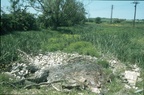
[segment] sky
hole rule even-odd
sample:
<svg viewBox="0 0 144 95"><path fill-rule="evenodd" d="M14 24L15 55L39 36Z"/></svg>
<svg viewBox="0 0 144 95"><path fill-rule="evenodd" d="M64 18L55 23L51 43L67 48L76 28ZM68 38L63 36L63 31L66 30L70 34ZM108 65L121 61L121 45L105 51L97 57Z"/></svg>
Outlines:
<svg viewBox="0 0 144 95"><path fill-rule="evenodd" d="M123 0L119 1L110 1L106 0L108 1L92 0L83 0L84 5L87 12L88 13L90 13L86 16L88 17L88 15L91 17L95 18L96 17L103 17L110 18L111 14L111 7L113 4L113 18L131 19L135 18L134 17L134 5L135 4L131 3L135 1L121 1ZM137 4L137 9L136 13L137 11L136 18L139 19L144 19L144 1L139 1L138 0L139 4Z"/></svg>
<svg viewBox="0 0 144 95"><path fill-rule="evenodd" d="M116 0L118 1L111 0L113 1L109 0L78 0L83 3L86 11L88 13L87 16L87 17L92 18L101 17L110 18L111 14L111 7L113 4L113 18L129 19L133 19L134 17L134 5L135 4L131 3L135 1L133 0L134 1L130 0ZM144 19L144 0L138 0L139 4L137 4L136 19ZM10 5L8 1L10 0L1 0L1 5L2 9L6 11L6 7ZM31 12L36 12L32 9L28 10Z"/></svg>

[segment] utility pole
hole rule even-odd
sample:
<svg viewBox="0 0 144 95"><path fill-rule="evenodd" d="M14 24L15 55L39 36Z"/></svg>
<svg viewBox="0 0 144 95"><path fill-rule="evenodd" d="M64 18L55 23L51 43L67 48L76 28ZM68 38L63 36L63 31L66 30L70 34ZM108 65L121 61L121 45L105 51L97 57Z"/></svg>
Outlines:
<svg viewBox="0 0 144 95"><path fill-rule="evenodd" d="M113 12L113 4L111 7L111 19L110 23L112 24L112 20Z"/></svg>
<svg viewBox="0 0 144 95"><path fill-rule="evenodd" d="M89 23L90 13L89 12L90 11L86 12L87 16L87 19Z"/></svg>
<svg viewBox="0 0 144 95"><path fill-rule="evenodd" d="M132 3L136 5L133 6L135 7L134 12L134 18L133 23L133 27L135 27L135 25L136 13L137 4L139 4L139 2L135 1Z"/></svg>

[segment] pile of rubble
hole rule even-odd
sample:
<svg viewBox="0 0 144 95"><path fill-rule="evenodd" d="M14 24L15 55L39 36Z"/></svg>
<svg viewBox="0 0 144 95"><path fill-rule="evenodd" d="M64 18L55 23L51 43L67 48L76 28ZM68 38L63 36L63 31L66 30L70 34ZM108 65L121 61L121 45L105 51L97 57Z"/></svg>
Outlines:
<svg viewBox="0 0 144 95"><path fill-rule="evenodd" d="M66 90L70 90L70 88L76 88L74 87L81 89L88 89L96 93L100 93L101 89L103 75L100 66L96 64L92 64L97 62L97 59L98 58L85 55L80 55L77 53L72 54L68 53L60 52L61 51L55 52L49 52L46 54L40 54L36 56L31 56L22 51L19 52L21 52L20 56L21 55L22 62L19 62L13 63L11 72L6 72L6 74L7 74L14 77L19 80L21 80L19 82L29 81L33 84L31 85L27 85L23 88L29 88L32 86L36 85L40 85L51 84L53 88L59 91L61 91L67 88L69 88Z"/></svg>
<svg viewBox="0 0 144 95"><path fill-rule="evenodd" d="M49 85L55 89L59 91L67 90L68 91L73 88L78 88L82 90L86 89L96 93L101 93L105 82L107 80L103 71L102 67L97 64L93 64L98 62L98 59L95 57L93 57L85 55L80 55L77 53L71 54L58 51L59 52L49 52L45 54L40 54L36 56L31 56L22 51L19 50L21 56L22 62L19 62L13 63L12 67L11 72L4 72L10 76L14 77L20 81L17 82L23 82L24 86L24 88L29 88L32 86L36 86ZM126 69L125 65L121 64L118 61L114 60L106 60L110 63L110 67L114 76L118 71L122 70L121 74L122 76L123 81L126 81L125 86L127 88L132 88L137 89L137 87L135 87L137 80L140 75L140 68L139 68L135 65L131 71ZM25 84L27 82L30 84Z"/></svg>

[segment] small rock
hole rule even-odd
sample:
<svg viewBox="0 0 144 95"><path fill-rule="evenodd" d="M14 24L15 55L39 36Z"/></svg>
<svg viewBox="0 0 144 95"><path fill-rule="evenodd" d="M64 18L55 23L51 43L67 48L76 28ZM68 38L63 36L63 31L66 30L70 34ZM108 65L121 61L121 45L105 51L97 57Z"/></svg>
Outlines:
<svg viewBox="0 0 144 95"><path fill-rule="evenodd" d="M90 88L92 92L97 93L99 94L101 90L101 89L94 87L96 88Z"/></svg>
<svg viewBox="0 0 144 95"><path fill-rule="evenodd" d="M142 78L138 78L137 80L138 82L142 82L144 80Z"/></svg>
<svg viewBox="0 0 144 95"><path fill-rule="evenodd" d="M138 72L130 71L125 71L125 73L124 77L128 82L131 86L135 86L135 85L137 81L137 77L138 79L139 73Z"/></svg>
<svg viewBox="0 0 144 95"><path fill-rule="evenodd" d="M126 84L125 85L126 90L127 89L131 89L131 86L130 86Z"/></svg>

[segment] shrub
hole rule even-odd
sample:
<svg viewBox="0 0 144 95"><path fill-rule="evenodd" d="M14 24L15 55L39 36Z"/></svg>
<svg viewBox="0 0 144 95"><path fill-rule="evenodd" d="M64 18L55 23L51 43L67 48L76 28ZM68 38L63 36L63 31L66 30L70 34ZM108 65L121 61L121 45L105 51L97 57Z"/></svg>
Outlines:
<svg viewBox="0 0 144 95"><path fill-rule="evenodd" d="M120 23L126 20L124 19L114 19L113 23L114 22L115 23Z"/></svg>
<svg viewBox="0 0 144 95"><path fill-rule="evenodd" d="M96 18L95 19L95 23L99 24L102 23L101 19L102 18L98 17Z"/></svg>
<svg viewBox="0 0 144 95"><path fill-rule="evenodd" d="M12 14L2 14L1 17L1 34L6 34L8 32L16 31L31 30L37 30L38 28L37 24L36 23L36 19L33 14L29 13L25 11L20 11L15 14L10 13Z"/></svg>

